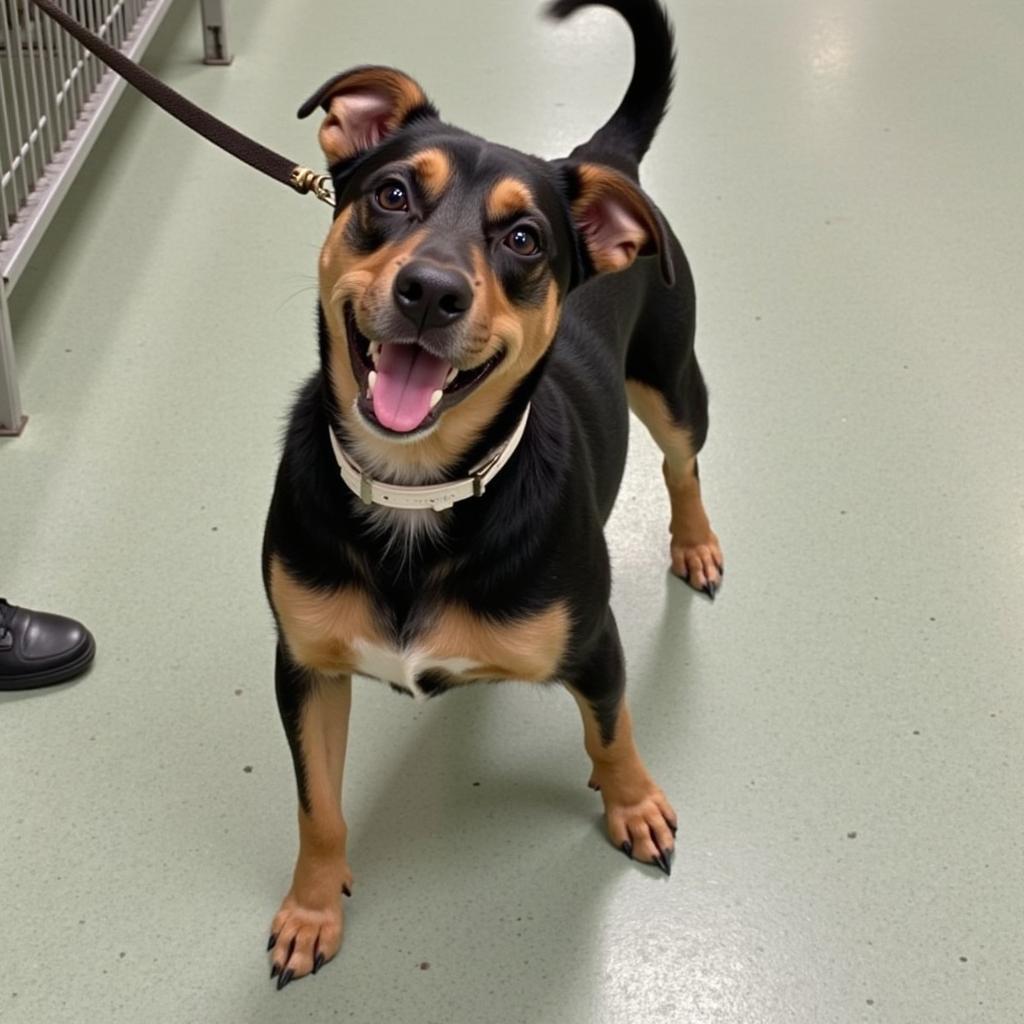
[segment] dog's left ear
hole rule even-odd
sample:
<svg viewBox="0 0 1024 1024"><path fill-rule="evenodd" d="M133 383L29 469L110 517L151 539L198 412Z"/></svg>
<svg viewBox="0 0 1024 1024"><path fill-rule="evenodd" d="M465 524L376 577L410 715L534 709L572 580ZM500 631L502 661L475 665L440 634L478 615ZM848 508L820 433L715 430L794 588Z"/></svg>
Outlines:
<svg viewBox="0 0 1024 1024"><path fill-rule="evenodd" d="M411 120L421 116L438 116L417 82L399 70L382 66L364 66L352 69L332 78L313 94L299 109L298 116L303 119L320 106L327 112L319 131L320 144L331 165L350 159L374 147Z"/></svg>
<svg viewBox="0 0 1024 1024"><path fill-rule="evenodd" d="M599 273L623 270L630 266L637 257L657 254L663 279L669 287L674 283L675 277L664 224L659 213L638 185L622 174L604 165L584 162L566 167L570 179L570 208L573 220L585 246L594 269Z"/></svg>

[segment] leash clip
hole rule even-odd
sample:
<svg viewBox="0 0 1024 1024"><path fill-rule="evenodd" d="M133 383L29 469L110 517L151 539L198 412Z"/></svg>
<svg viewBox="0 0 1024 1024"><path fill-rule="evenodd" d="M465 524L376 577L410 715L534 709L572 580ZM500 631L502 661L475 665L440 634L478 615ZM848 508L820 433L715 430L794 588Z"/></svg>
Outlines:
<svg viewBox="0 0 1024 1024"><path fill-rule="evenodd" d="M311 169L300 166L295 166L292 171L288 183L300 194L311 192L321 201L333 207L335 203L335 197L329 176L325 174L319 174Z"/></svg>

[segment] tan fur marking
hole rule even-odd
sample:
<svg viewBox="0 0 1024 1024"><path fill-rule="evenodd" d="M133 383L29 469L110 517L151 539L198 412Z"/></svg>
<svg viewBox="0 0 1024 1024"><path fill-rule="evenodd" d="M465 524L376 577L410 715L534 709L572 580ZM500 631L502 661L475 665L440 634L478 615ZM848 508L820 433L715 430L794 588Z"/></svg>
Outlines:
<svg viewBox="0 0 1024 1024"><path fill-rule="evenodd" d="M674 847L672 829L676 823L676 815L666 797L647 772L635 745L630 711L624 699L621 703L612 740L606 743L602 737L599 724L590 703L574 690L570 690L577 702L583 719L585 747L593 765L591 786L599 790L604 804L608 835L617 848L628 842L631 857L648 864L669 854Z"/></svg>
<svg viewBox="0 0 1024 1024"><path fill-rule="evenodd" d="M453 169L449 157L440 149L432 148L417 153L409 162L424 192L431 201L436 201L443 193L451 180Z"/></svg>
<svg viewBox="0 0 1024 1024"><path fill-rule="evenodd" d="M299 735L309 810L299 807L299 851L291 886L271 925L271 933L276 935L297 933L295 945L284 941L273 950L272 959L280 971L286 964L299 977L313 970L317 951L329 959L339 950L343 926L339 895L343 888L352 892L353 876L346 857L347 827L341 812L341 792L348 731L351 690L350 676L317 680L303 704Z"/></svg>
<svg viewBox="0 0 1024 1024"><path fill-rule="evenodd" d="M486 203L486 215L491 222L499 222L534 206L534 198L528 186L518 179L507 177L498 181L489 194Z"/></svg>
<svg viewBox="0 0 1024 1024"><path fill-rule="evenodd" d="M570 690L578 704L583 722L585 747L596 769L614 773L622 787L631 789L643 787L650 779L637 750L633 733L631 714L627 703L623 700L615 725L614 734L610 743L606 743L602 737L599 723L590 704L575 690Z"/></svg>
<svg viewBox="0 0 1024 1024"><path fill-rule="evenodd" d="M510 302L497 276L481 252L474 250L474 279L481 282L472 313L474 318L473 335L481 339L478 362L483 362L503 347L507 354L502 371L515 376L516 383L534 367L553 339L560 311L555 281L549 281L544 301L535 307L517 307Z"/></svg>
<svg viewBox="0 0 1024 1024"><path fill-rule="evenodd" d="M665 456L668 470L674 482L681 485L693 476L694 453L690 432L675 423L662 394L654 388L634 380L627 380L626 387L630 407L647 428Z"/></svg>
<svg viewBox="0 0 1024 1024"><path fill-rule="evenodd" d="M459 606L448 606L441 611L432 625L418 642L436 658L465 658L478 663L482 667L464 673L465 679L511 679L542 682L550 680L556 675L567 646L570 629L570 617L566 603L560 601L543 611L510 622L483 617Z"/></svg>
<svg viewBox="0 0 1024 1024"><path fill-rule="evenodd" d="M353 409L357 394L344 321L344 305L351 302L359 319L376 306L389 302L394 278L401 266L410 259L423 237L423 232L417 232L401 243L386 245L366 256L354 254L345 243L344 230L353 213L350 207L335 222L322 249L319 270L321 302L331 340L329 363L331 383L339 406L347 420L355 415Z"/></svg>
<svg viewBox="0 0 1024 1024"><path fill-rule="evenodd" d="M306 586L291 576L278 557L273 555L270 568L270 597L290 654L297 664L325 675L337 675L351 672L357 663L352 644L360 639L377 644L385 643L376 624L372 606L366 594L357 588L317 589Z"/></svg>
<svg viewBox="0 0 1024 1024"><path fill-rule="evenodd" d="M657 390L631 379L626 384L630 407L647 428L664 454L663 474L669 495L671 508L670 534L673 571L685 577L699 589L708 581L717 583L720 577L719 568L722 564L721 550L703 504L699 479L696 472L696 459L690 433L674 422L664 398Z"/></svg>

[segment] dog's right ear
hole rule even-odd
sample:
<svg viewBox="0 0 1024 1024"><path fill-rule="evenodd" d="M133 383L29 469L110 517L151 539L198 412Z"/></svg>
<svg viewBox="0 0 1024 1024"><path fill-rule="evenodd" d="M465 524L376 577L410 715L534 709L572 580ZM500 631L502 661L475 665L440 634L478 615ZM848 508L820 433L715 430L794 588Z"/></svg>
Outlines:
<svg viewBox="0 0 1024 1024"><path fill-rule="evenodd" d="M330 165L351 159L374 147L412 120L427 116L437 116L437 112L415 81L396 69L380 66L361 66L332 77L299 108L298 117L305 118L320 105L327 113L319 132L319 141Z"/></svg>

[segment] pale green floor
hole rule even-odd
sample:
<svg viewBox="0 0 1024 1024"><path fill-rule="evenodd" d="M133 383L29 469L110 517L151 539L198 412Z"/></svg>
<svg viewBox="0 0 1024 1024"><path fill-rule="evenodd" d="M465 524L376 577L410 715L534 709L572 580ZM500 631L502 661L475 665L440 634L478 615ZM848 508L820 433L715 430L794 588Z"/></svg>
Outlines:
<svg viewBox="0 0 1024 1024"><path fill-rule="evenodd" d="M712 432L702 463L707 501L730 564L726 589L713 607L666 575L667 509L653 446L636 431L630 471L609 533L640 748L681 812L680 851L671 881L629 863L602 840L574 705L562 694L512 686L459 693L420 709L373 683L357 687L346 795L358 889L338 962L278 995L266 977L265 931L289 878L294 848L294 782L272 695L272 631L259 580L259 544L285 406L315 359L312 283L327 211L241 168L133 96L125 101L15 294L14 315L29 427L21 440L0 444L0 591L13 600L79 615L99 638L97 665L83 682L0 702L0 1019L29 1023L388 1021L424 1024L637 1022L1011 1024L1024 1005L1024 300L1024 98L1020 70L1024 23L1018 3L673 0L680 55L675 103L645 167L646 183L675 225L694 265L700 299L699 351L712 389ZM629 78L629 36L612 14L592 12L557 30L537 18L534 3L305 3L233 5L234 67L200 67L194 5L172 14L148 62L159 74L230 121L298 159L315 161L314 124L295 121L294 108L332 72L366 60L392 62L417 76L450 120L515 145L556 156L603 121Z"/></svg>

